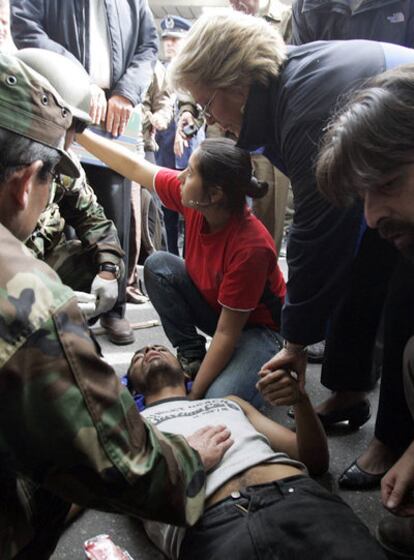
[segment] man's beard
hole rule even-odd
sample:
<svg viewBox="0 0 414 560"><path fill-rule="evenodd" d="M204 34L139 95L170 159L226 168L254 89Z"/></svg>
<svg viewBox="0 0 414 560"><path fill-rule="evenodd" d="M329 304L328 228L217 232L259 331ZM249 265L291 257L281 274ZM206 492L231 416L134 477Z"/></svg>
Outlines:
<svg viewBox="0 0 414 560"><path fill-rule="evenodd" d="M393 243L402 254L411 261L414 262L414 223L407 221L390 218L383 218L378 225L378 231L381 237Z"/></svg>
<svg viewBox="0 0 414 560"><path fill-rule="evenodd" d="M153 394L166 387L176 387L181 386L184 382L184 375L182 370L179 366L175 366L157 359L149 363L146 369L143 383L136 383L135 390L139 393L146 395Z"/></svg>

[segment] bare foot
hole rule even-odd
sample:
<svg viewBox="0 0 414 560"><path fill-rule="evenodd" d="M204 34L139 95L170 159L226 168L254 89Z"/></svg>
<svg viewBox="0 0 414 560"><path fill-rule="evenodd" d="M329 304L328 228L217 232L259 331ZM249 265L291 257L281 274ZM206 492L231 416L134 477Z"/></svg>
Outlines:
<svg viewBox="0 0 414 560"><path fill-rule="evenodd" d="M397 458L396 454L392 451L384 444L374 437L365 451L357 460L358 467L371 474L380 474L386 471L396 462Z"/></svg>
<svg viewBox="0 0 414 560"><path fill-rule="evenodd" d="M338 391L332 393L330 397L318 405L315 409L317 413L322 414L326 414L330 413L334 411L339 411L357 404L364 400L367 396L367 392L357 391Z"/></svg>

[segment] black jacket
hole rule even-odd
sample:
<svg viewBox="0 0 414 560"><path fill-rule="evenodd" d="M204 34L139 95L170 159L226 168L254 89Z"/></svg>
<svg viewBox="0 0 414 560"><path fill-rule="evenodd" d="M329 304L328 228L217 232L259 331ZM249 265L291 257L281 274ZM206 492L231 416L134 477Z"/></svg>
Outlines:
<svg viewBox="0 0 414 560"><path fill-rule="evenodd" d="M414 44L414 0L364 0L354 3L350 0L295 0L292 6L292 39L291 43L297 45L309 42L321 40L366 39L393 43L412 48Z"/></svg>
<svg viewBox="0 0 414 560"><path fill-rule="evenodd" d="M368 78L385 70L384 50L379 43L367 41L313 42L302 46L289 48L288 58L278 78L274 78L267 87L255 85L251 88L245 108L242 128L238 144L250 150L265 146L264 155L291 179L295 210L293 224L289 232L287 255L289 270L286 300L282 315L282 334L287 340L297 343L309 344L325 338L328 317L346 288L363 221L361 204L345 209L334 208L318 192L313 168L324 127L341 97L362 84Z"/></svg>
<svg viewBox="0 0 414 560"><path fill-rule="evenodd" d="M109 95L118 94L128 98L135 106L139 103L150 83L158 50L158 38L152 15L145 0L104 0L106 10L111 49L111 84ZM12 0L12 30L13 38L18 48L34 47L48 49L69 57L75 57L89 73L89 0Z"/></svg>

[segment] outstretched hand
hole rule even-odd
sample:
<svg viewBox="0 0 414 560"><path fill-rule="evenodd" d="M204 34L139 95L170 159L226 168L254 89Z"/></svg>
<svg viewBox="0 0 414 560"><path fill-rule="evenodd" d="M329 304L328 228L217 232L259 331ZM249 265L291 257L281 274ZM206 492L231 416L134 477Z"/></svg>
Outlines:
<svg viewBox="0 0 414 560"><path fill-rule="evenodd" d="M222 458L224 454L231 446L234 442L231 438L231 433L224 425L220 425L216 426L210 426L204 427L198 430L191 435L186 437L188 444L199 453L206 472L207 472L218 464Z"/></svg>

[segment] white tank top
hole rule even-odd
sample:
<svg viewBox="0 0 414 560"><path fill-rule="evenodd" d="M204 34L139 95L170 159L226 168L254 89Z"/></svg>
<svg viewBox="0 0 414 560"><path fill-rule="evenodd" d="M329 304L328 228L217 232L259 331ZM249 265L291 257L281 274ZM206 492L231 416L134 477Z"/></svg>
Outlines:
<svg viewBox="0 0 414 560"><path fill-rule="evenodd" d="M224 455L220 463L207 475L206 498L210 497L217 489L233 477L249 468L259 464L268 463L276 463L290 465L306 472L306 468L304 464L291 458L283 452L274 451L271 447L268 439L254 428L239 405L230 399L210 399L191 401L184 397L165 400L157 404L151 405L142 412L143 416L161 431L188 436L203 427L210 425L225 425L231 432L234 443ZM176 527L152 522L145 522L144 526L149 536L158 547L170 558L177 558L185 530Z"/></svg>

